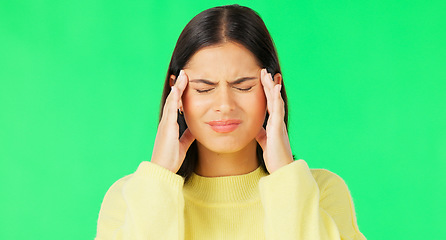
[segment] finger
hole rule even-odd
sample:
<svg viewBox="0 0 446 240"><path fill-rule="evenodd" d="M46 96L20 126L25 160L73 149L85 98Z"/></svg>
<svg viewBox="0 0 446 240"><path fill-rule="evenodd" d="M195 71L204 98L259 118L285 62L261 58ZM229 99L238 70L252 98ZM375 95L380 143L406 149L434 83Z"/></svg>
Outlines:
<svg viewBox="0 0 446 240"><path fill-rule="evenodd" d="M266 94L270 95L271 86L271 82L270 84L268 77L268 74L266 70L267 69L262 69L261 74L261 82L264 89L265 93Z"/></svg>
<svg viewBox="0 0 446 240"><path fill-rule="evenodd" d="M259 144L263 150L264 150L266 146L266 142L267 138L265 129L262 127L258 134L257 133L256 140Z"/></svg>
<svg viewBox="0 0 446 240"><path fill-rule="evenodd" d="M179 103L178 91L179 91L177 87L172 85L171 90L167 98L163 108L162 121L163 119L167 121L171 118L173 122L173 118L176 122L177 116L177 111Z"/></svg>
<svg viewBox="0 0 446 240"><path fill-rule="evenodd" d="M184 70L181 70L175 82L174 86L171 87L171 91L166 99L166 101L163 110L163 118L168 118L168 116L172 116L176 121L177 117L177 110L180 106L180 100L183 93L187 85L188 81L187 75L185 74Z"/></svg>
<svg viewBox="0 0 446 240"><path fill-rule="evenodd" d="M274 109L273 113L271 115L272 121L278 123L283 122L284 114L284 104L283 100L281 96L281 89L282 85L278 84L274 87L273 92L274 90L274 104L273 109Z"/></svg>
<svg viewBox="0 0 446 240"><path fill-rule="evenodd" d="M270 89L270 93L271 99L270 104L271 108L270 110L270 114L273 114L275 110L276 97L276 88L277 84L275 84L270 73L268 73L267 76L267 81L269 84L271 88Z"/></svg>
<svg viewBox="0 0 446 240"><path fill-rule="evenodd" d="M263 82L262 83L268 90L272 90L272 89L275 85L274 81L272 79L271 73L268 73L266 69L264 69L264 73L265 77Z"/></svg>
<svg viewBox="0 0 446 240"><path fill-rule="evenodd" d="M175 84L178 87L179 91L179 97L181 98L182 95L188 83L188 77L184 71L185 70L181 70L179 75L178 80Z"/></svg>
<svg viewBox="0 0 446 240"><path fill-rule="evenodd" d="M272 106L271 104L273 100L271 93L271 90L270 85L268 82L268 77L266 69L262 69L261 74L261 81L266 98L267 102L267 106L268 112L271 112L272 108Z"/></svg>

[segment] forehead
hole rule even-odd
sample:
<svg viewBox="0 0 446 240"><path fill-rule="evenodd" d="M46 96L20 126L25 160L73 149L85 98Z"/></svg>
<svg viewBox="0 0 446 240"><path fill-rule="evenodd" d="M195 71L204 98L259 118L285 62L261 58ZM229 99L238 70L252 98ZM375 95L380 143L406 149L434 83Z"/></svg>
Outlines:
<svg viewBox="0 0 446 240"><path fill-rule="evenodd" d="M196 77L212 77L216 78L221 77L232 77L254 73L260 69L260 68L254 55L247 49L243 46L236 43L228 42L221 44L202 48L193 55L184 69L186 70L188 75L196 75Z"/></svg>

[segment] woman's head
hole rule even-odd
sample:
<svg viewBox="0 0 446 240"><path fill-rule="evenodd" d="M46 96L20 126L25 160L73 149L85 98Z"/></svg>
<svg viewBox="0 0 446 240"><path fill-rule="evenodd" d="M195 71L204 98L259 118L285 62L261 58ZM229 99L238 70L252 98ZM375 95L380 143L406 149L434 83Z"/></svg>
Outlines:
<svg viewBox="0 0 446 240"><path fill-rule="evenodd" d="M256 76L260 77L260 69L264 68L275 77L276 80L282 81L280 73L281 73L277 53L273 42L268 31L260 17L254 11L249 8L237 5L228 5L209 9L202 12L196 16L186 25L179 38L173 53L167 74L161 104L161 111L162 111L165 100L170 91L170 87L178 75L181 69L188 68L194 72L189 71L189 73L197 77L208 76L212 81L221 83L219 90L212 90L210 94L219 94L223 92L223 87L229 84L222 85L223 81L219 79L207 69L207 76L204 68L202 73L197 66L190 66L191 62L203 61L204 55L211 56L214 51L217 54L225 53L225 49L233 52L240 51L239 57L245 56L251 59L251 62L244 62L245 66L251 66L251 69L235 72L233 70L229 77L234 77L238 74L242 77ZM197 144L193 143L187 153L183 164L177 173L187 178L195 168L197 159ZM188 126L183 115L179 115L178 120L180 136ZM266 170L263 159L262 150L257 143L257 157L261 166ZM285 104L285 123L287 123L287 100L284 86L283 85L281 94ZM262 116L266 116L260 121L265 128L268 115L264 112ZM236 88L225 88L225 94L232 92L236 95L243 92L236 93L227 89L237 90L237 85ZM234 59L238 54L228 54L226 59ZM218 115L214 115L208 120L218 120ZM237 98L246 97L248 93L242 93L246 95L233 96ZM183 106L194 106L186 101ZM224 117L233 117L237 120L239 116L235 114L236 115ZM228 83L237 79L226 79ZM196 85L195 90L202 86ZM184 94L188 94L187 90ZM257 104L262 104L261 101ZM258 71L257 75L254 73Z"/></svg>

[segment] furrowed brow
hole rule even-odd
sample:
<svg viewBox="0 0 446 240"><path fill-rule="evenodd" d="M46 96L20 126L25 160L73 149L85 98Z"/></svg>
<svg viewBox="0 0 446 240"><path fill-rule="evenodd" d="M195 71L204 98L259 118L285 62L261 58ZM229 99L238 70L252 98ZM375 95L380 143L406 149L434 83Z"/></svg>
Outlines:
<svg viewBox="0 0 446 240"><path fill-rule="evenodd" d="M194 80L189 80L189 82L198 83L203 83L208 85L215 86L217 85L217 83L204 79L192 79Z"/></svg>
<svg viewBox="0 0 446 240"><path fill-rule="evenodd" d="M257 77L243 77L231 82L228 83L231 85L236 85L242 83L246 81L249 81L257 79ZM219 84L205 79L191 79L193 80L189 80L189 82L196 83L201 83L213 86L215 86Z"/></svg>
<svg viewBox="0 0 446 240"><path fill-rule="evenodd" d="M246 81L254 80L258 78L256 77L243 77L241 78L240 78L232 82L229 83L232 85L234 85L242 83Z"/></svg>

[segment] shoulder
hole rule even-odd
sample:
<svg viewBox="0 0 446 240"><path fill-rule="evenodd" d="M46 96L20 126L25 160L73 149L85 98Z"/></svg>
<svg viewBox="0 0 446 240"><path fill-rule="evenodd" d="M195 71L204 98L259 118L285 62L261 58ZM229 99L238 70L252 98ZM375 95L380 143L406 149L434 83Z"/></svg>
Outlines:
<svg viewBox="0 0 446 240"><path fill-rule="evenodd" d="M116 199L122 204L124 196L130 197L128 196L140 195L142 188L146 191L155 191L155 192L159 189L160 185L165 186L169 186L177 188L182 188L184 180L182 177L156 164L146 161L142 161L139 165L137 169L134 173L127 175L114 182L105 195L104 202L108 200L111 202L114 204L119 203L114 200L109 200L110 199Z"/></svg>
<svg viewBox="0 0 446 240"><path fill-rule="evenodd" d="M102 204L101 209L106 209L113 208L117 205L124 205L123 193L123 189L126 183L132 178L133 174L129 174L119 179L112 184L109 188L104 197Z"/></svg>
<svg viewBox="0 0 446 240"><path fill-rule="evenodd" d="M321 194L321 198L329 194L335 194L333 193L344 194L348 194L349 196L349 191L347 185L344 180L340 176L333 172L326 169L310 169L311 173L319 188Z"/></svg>
<svg viewBox="0 0 446 240"><path fill-rule="evenodd" d="M135 172L125 176L119 179L113 183L107 192L106 195L114 195L112 196L118 195L122 195L122 192L125 187L126 184L130 182L134 181L134 179L143 176L148 176L159 175L159 173L157 172L167 171L169 170L160 170L161 167L158 166L147 161L144 161L140 163Z"/></svg>
<svg viewBox="0 0 446 240"><path fill-rule="evenodd" d="M321 190L324 188L329 187L333 185L346 185L344 180L338 175L326 169L310 169L312 175L315 180L320 188L322 188Z"/></svg>
<svg viewBox="0 0 446 240"><path fill-rule="evenodd" d="M107 196L108 195L117 195L122 193L122 190L125 184L132 178L134 174L133 173L128 175L127 175L119 179L112 184L109 188L106 194L106 198Z"/></svg>
<svg viewBox="0 0 446 240"><path fill-rule="evenodd" d="M123 188L126 183L130 179L131 179L133 174L131 174L121 178L113 183L109 188L104 197L102 202L99 214L98 223L97 227L98 235L105 234L103 229L107 229L119 226L122 224L126 210L126 206L123 194Z"/></svg>

